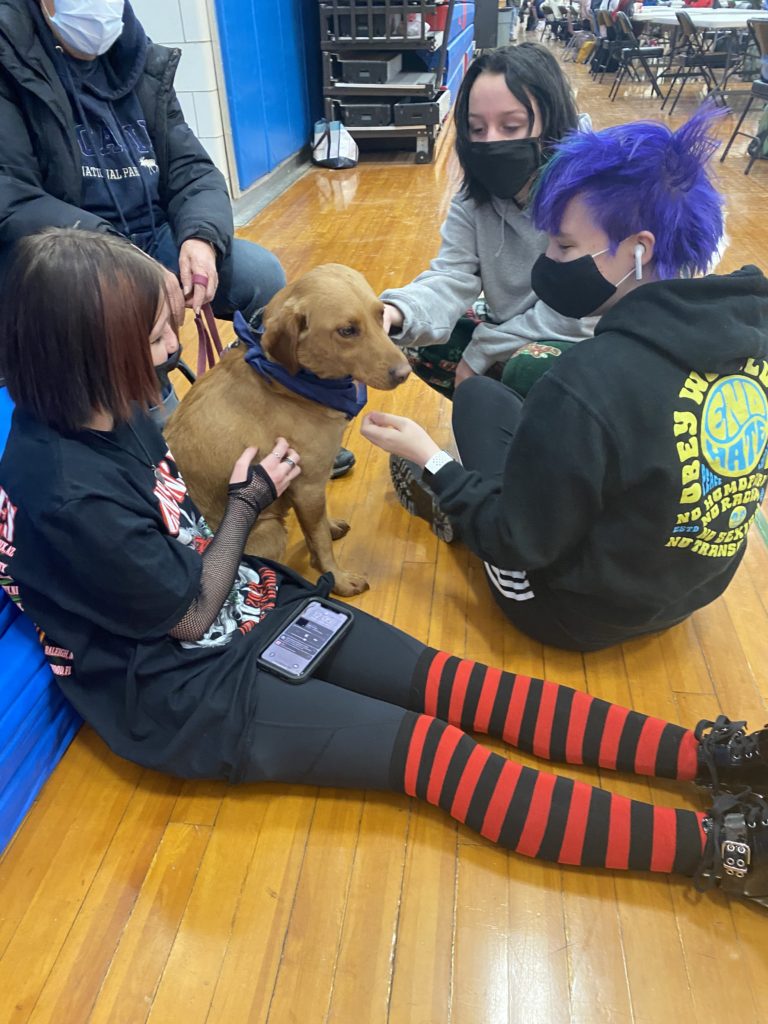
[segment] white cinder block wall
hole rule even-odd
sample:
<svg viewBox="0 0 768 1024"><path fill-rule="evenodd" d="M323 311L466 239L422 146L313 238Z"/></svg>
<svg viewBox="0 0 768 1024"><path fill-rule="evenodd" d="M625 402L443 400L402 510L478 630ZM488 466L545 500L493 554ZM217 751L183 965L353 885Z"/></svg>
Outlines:
<svg viewBox="0 0 768 1024"><path fill-rule="evenodd" d="M212 30L207 0L131 0L134 11L151 39L155 42L181 49L182 54L175 80L177 94L187 121L231 186L231 179L224 139L224 128L214 61L215 34Z"/></svg>

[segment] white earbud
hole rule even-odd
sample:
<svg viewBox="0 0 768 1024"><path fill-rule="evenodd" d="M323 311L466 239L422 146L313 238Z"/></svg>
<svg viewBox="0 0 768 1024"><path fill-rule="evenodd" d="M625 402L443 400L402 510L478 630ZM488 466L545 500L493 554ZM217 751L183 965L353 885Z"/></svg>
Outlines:
<svg viewBox="0 0 768 1024"><path fill-rule="evenodd" d="M635 277L637 281L641 281L643 278L643 269L642 258L645 253L646 249L645 245L639 242L634 248L635 272Z"/></svg>

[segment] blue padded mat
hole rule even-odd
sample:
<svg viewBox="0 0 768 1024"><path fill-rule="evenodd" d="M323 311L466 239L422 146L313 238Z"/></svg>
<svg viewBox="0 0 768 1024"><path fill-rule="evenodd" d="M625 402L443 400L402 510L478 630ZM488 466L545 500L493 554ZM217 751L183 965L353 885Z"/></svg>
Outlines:
<svg viewBox="0 0 768 1024"><path fill-rule="evenodd" d="M471 21L459 34L454 36L448 45L446 53L445 76L445 81L448 82L454 74L458 66L463 66L466 71L465 55L474 49L474 25ZM440 56L439 51L429 52L419 50L418 55L430 70L438 67Z"/></svg>
<svg viewBox="0 0 768 1024"><path fill-rule="evenodd" d="M46 663L33 625L0 590L0 852L7 845L34 799L66 749L82 721L60 692ZM0 388L0 451L4 448L10 426L13 406L5 388Z"/></svg>
<svg viewBox="0 0 768 1024"><path fill-rule="evenodd" d="M446 76L446 85L451 97L451 104L455 103L459 88L474 53L474 39L467 36L467 49L462 53L455 53L453 59L451 71Z"/></svg>

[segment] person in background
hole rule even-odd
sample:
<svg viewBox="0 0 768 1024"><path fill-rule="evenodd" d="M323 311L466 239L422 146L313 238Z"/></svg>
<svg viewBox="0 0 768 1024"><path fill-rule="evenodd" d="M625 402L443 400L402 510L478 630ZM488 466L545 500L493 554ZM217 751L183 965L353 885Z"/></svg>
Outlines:
<svg viewBox="0 0 768 1024"><path fill-rule="evenodd" d="M768 480L768 279L754 266L721 276L707 273L723 243L723 202L708 174L708 162L719 143L709 133L712 113L702 112L674 133L666 124L639 122L567 137L542 174L532 206L533 223L549 233L549 246L533 268L532 283L538 295L566 316L600 315L594 338L573 347L533 386L524 403L510 390L487 378L472 379L458 390L453 407L453 430L462 464L455 462L412 420L371 412L362 420L362 434L393 455L392 472L402 505L431 521L436 533L448 540L453 530L484 563L491 594L514 625L539 641L574 650L594 650L675 625L722 594L739 568Z"/></svg>
<svg viewBox="0 0 768 1024"><path fill-rule="evenodd" d="M385 290L381 296L385 304L384 325L398 344L405 346L417 375L448 398L467 377L492 373L498 375L512 355L529 343L547 339L568 344L591 335L595 320L562 317L537 299L530 285L530 268L546 246L546 236L535 228L526 207L529 191L554 143L579 123L571 89L555 56L539 44L525 43L488 52L472 63L462 83L455 107L456 151L463 175L463 186L452 202L442 229L441 249L429 268L407 286Z"/></svg>
<svg viewBox="0 0 768 1024"><path fill-rule="evenodd" d="M758 908L768 905L768 728L752 734L722 715L689 729L590 696L565 686L490 667L437 650L355 608L348 608L352 625L304 681L286 682L258 660L265 647L313 594L327 593L328 578L313 586L285 567L243 555L244 542L254 522L298 477L303 460L281 437L254 467L256 449L247 448L233 466L226 513L214 537L198 513L157 426L145 415L158 387L151 369L177 348L162 271L119 237L53 228L23 240L0 296L0 364L16 407L0 468L0 544L4 589L36 624L58 687L117 756L183 778L215 778L234 783L275 782L396 792L429 802L508 851L562 864L691 876L699 889L717 888ZM710 791L708 811L656 806L509 760L475 740L470 732L486 734L545 759L697 783ZM67 316L40 316L39 295Z"/></svg>
<svg viewBox="0 0 768 1024"><path fill-rule="evenodd" d="M612 14L617 8L620 0L601 0L597 8L599 11L607 11ZM609 38L615 38L615 35L611 35L608 31L607 36ZM601 35L606 36L607 33L601 29Z"/></svg>
<svg viewBox="0 0 768 1024"><path fill-rule="evenodd" d="M507 7L511 10L510 33L510 43L516 43L518 35L521 13L521 0L509 0Z"/></svg>
<svg viewBox="0 0 768 1024"><path fill-rule="evenodd" d="M617 13L624 13L631 19L637 6L634 0L618 0L616 6L612 8L611 15L614 22L617 20Z"/></svg>
<svg viewBox="0 0 768 1024"><path fill-rule="evenodd" d="M588 31L591 30L592 24L590 16L592 9L590 0L579 0L579 28L584 31Z"/></svg>

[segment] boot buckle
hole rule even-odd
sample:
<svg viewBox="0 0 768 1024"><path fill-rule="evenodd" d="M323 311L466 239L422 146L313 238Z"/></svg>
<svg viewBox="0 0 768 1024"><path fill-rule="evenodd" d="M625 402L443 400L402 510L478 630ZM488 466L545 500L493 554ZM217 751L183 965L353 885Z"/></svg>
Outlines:
<svg viewBox="0 0 768 1024"><path fill-rule="evenodd" d="M747 843L730 840L724 840L721 845L721 854L723 870L728 875L741 879L747 875L751 861L751 849Z"/></svg>
<svg viewBox="0 0 768 1024"><path fill-rule="evenodd" d="M747 875L751 862L751 848L747 840L744 817L740 814L730 813L725 815L723 825L723 836L721 844L721 855L723 870L729 876L742 879Z"/></svg>

